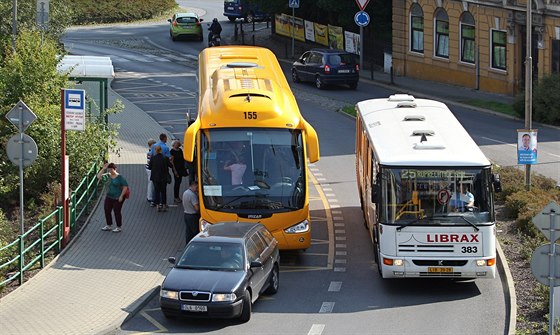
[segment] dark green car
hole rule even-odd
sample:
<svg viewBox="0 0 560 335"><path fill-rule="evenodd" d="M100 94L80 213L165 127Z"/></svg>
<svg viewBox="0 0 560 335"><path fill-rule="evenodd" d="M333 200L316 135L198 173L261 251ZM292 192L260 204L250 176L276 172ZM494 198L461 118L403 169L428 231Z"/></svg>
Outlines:
<svg viewBox="0 0 560 335"><path fill-rule="evenodd" d="M204 19L200 19L196 13L175 13L171 19L167 19L170 24L170 28L169 32L171 37L173 41L183 37L194 38L200 41L203 41L203 29L201 23Z"/></svg>

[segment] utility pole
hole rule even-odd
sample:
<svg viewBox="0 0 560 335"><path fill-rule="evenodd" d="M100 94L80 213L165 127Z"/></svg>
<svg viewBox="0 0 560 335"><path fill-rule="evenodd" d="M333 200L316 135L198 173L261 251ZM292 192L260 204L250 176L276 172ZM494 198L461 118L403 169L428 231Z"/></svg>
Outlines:
<svg viewBox="0 0 560 335"><path fill-rule="evenodd" d="M526 77L525 80L525 129L529 131L532 129L532 0L527 0L526 19L526 54L525 73ZM526 190L530 192L531 186L531 164L525 164L525 178Z"/></svg>

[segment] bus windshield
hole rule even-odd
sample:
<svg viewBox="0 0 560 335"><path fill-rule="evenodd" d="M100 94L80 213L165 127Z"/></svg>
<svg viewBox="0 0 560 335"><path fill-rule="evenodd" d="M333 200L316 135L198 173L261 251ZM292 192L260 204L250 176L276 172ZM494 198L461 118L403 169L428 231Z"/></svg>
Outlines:
<svg viewBox="0 0 560 335"><path fill-rule="evenodd" d="M305 172L304 167L306 163L303 151L302 135L301 130L260 128L228 128L226 129L209 129L201 132L201 167L200 180L204 205L207 209L225 212L240 212L258 209L262 213L284 212L302 209L305 202Z"/></svg>
<svg viewBox="0 0 560 335"><path fill-rule="evenodd" d="M381 186L379 197L380 201L380 218L382 222L407 225L472 225L490 223L494 220L491 193L490 177L491 173L489 167L481 168L382 168L379 182Z"/></svg>

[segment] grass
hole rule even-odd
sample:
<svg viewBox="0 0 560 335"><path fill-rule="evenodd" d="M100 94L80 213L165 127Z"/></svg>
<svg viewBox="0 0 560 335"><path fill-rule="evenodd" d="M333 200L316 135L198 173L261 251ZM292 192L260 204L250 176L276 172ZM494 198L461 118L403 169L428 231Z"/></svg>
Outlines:
<svg viewBox="0 0 560 335"><path fill-rule="evenodd" d="M349 115L356 117L356 115L355 106L351 105L350 106L346 106L341 109L342 112Z"/></svg>

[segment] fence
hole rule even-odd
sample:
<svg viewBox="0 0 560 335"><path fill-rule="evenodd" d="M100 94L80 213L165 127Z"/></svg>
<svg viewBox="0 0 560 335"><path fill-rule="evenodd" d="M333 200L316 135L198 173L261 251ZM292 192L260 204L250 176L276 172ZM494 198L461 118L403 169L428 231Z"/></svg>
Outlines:
<svg viewBox="0 0 560 335"><path fill-rule="evenodd" d="M3 256L12 258L0 265L0 275L7 278L0 283L0 288L16 279L19 279L19 285L23 284L25 271L32 269L39 262L42 269L45 265L45 259L49 252L54 255L59 254L62 248L63 231L64 227L62 206L58 206L56 209L44 218L40 219L38 223L21 235L14 241L0 249L0 255L15 255L13 256ZM89 215L88 206L92 200L97 198L99 188L99 184L96 175L102 162L101 158L93 164L86 175L70 196L70 203L69 207L70 215L70 233L74 235L76 227L76 222L84 215Z"/></svg>

